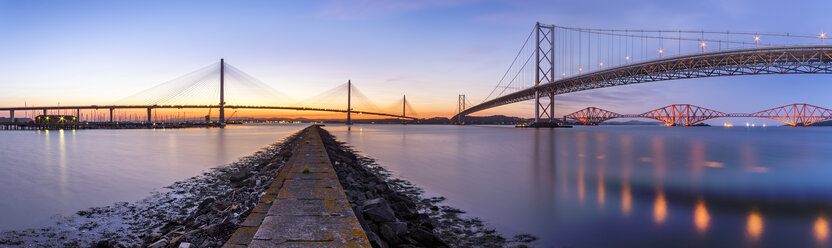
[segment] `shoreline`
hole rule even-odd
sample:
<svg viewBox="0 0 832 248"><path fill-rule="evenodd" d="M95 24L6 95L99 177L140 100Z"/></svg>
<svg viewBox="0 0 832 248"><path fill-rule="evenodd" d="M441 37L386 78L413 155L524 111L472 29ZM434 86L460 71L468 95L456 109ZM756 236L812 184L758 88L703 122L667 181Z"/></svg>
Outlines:
<svg viewBox="0 0 832 248"><path fill-rule="evenodd" d="M8 231L0 233L0 246L41 247L177 247L178 243L186 242L198 247L221 247L246 218L291 155L300 135L312 127L307 127L250 155L228 165L211 169L203 174L173 183L161 192L153 192L146 198L133 202L121 202L103 207L93 207L69 216L56 216L54 224L41 228ZM446 244L451 247L468 247L473 246L490 247L523 246L537 239L529 235L518 235L509 241L479 219L465 216L463 211L441 204L443 197L426 198L421 189L404 180L394 178L371 158L361 155L322 129L322 135L327 151L350 201L366 232L374 234L379 247L394 247L405 242L434 246ZM376 210L361 209L366 201L374 198L383 198L395 215L395 223L386 223L372 214L365 214ZM362 198L360 192L372 192Z"/></svg>

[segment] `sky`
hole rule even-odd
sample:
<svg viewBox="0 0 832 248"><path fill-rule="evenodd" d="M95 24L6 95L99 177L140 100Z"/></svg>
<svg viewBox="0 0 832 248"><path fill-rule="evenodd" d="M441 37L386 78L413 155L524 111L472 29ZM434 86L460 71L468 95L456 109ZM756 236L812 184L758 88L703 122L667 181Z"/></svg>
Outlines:
<svg viewBox="0 0 832 248"><path fill-rule="evenodd" d="M455 114L458 94L465 94L471 103L479 103L491 92L536 22L575 27L627 29L679 29L814 34L832 30L832 16L824 12L832 8L832 1L757 1L743 0L663 1L600 1L428 0L420 1L388 0L266 1L20 1L0 0L0 100L0 106L109 104L154 86L217 62L222 57L230 64L294 99L301 100L337 87L350 80L380 107L399 101L403 94L422 117L439 116L449 117ZM670 104L689 103L725 112L752 112L793 103L806 103L832 108L832 99L825 94L832 89L832 75L766 75L677 80L615 87L556 96L556 117L590 106L600 107L621 113L640 113ZM483 115L498 114L533 117L533 103L528 101L479 112Z"/></svg>

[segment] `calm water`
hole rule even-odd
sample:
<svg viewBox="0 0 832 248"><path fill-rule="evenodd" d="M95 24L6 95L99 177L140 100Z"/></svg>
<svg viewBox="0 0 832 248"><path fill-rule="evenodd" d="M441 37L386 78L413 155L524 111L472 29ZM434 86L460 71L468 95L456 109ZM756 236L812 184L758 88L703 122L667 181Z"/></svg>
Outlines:
<svg viewBox="0 0 832 248"><path fill-rule="evenodd" d="M506 234L530 233L541 237L542 246L611 247L827 247L830 243L830 224L832 211L832 128L817 127L803 128L689 127L627 126L578 127L571 129L516 129L512 127L451 126L355 125L349 131L343 126L326 127L362 152L376 158L396 175L417 184L431 193L447 196L449 203L485 220Z"/></svg>
<svg viewBox="0 0 832 248"><path fill-rule="evenodd" d="M227 164L252 153L306 126L304 125L260 126L247 125L216 129L126 130L4 131L0 133L0 231L41 226L51 224L50 217L57 214L71 214L90 207L107 205L121 201L134 201L149 196L150 191L157 190L174 182L198 175L206 169Z"/></svg>

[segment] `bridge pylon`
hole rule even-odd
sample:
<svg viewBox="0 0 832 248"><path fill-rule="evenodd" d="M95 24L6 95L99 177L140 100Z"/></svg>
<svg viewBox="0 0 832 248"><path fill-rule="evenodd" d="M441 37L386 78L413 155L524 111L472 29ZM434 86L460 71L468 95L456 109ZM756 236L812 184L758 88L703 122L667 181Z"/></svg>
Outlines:
<svg viewBox="0 0 832 248"><path fill-rule="evenodd" d="M460 115L461 112L465 111L466 107L466 98L464 94L460 94L458 97L458 107L457 112L456 119L451 120L453 124L463 125L464 123L464 115Z"/></svg>
<svg viewBox="0 0 832 248"><path fill-rule="evenodd" d="M554 117L554 92L544 93L539 89L540 83L549 83L553 81L555 76L555 64L554 66L555 50L554 38L555 29L555 25L544 25L538 22L535 27L536 46L535 51L535 89L534 93L535 105L535 123L540 122L542 118L547 122L555 122ZM546 98L548 94L548 103L541 102L541 98Z"/></svg>
<svg viewBox="0 0 832 248"><path fill-rule="evenodd" d="M224 59L221 58L220 65L220 92L219 113L219 122L222 124L226 123L225 122L224 109L225 104L224 97Z"/></svg>

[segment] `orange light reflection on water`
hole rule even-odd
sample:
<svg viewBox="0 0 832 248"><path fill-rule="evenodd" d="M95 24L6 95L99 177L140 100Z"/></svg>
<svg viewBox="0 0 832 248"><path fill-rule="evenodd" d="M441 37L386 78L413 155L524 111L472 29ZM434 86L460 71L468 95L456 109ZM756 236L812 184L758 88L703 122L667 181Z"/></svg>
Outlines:
<svg viewBox="0 0 832 248"><path fill-rule="evenodd" d="M746 229L748 236L754 240L758 240L761 236L764 230L764 223L762 215L758 211L754 210L749 214L747 221Z"/></svg>
<svg viewBox="0 0 832 248"><path fill-rule="evenodd" d="M707 229L709 225L710 216L705 205L703 199L698 200L694 210L694 223L696 228L700 233L704 233Z"/></svg>
<svg viewBox="0 0 832 248"><path fill-rule="evenodd" d="M819 216L815 221L813 225L813 233L816 240L820 243L825 243L828 241L829 235L829 227L828 220L824 217L826 216Z"/></svg>
<svg viewBox="0 0 832 248"><path fill-rule="evenodd" d="M653 214L654 220L655 223L660 224L665 222L667 218L668 213L667 210L667 203L665 199L664 193L662 191L658 191L657 194L654 204Z"/></svg>

